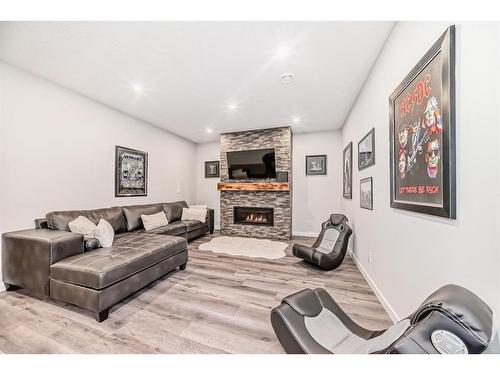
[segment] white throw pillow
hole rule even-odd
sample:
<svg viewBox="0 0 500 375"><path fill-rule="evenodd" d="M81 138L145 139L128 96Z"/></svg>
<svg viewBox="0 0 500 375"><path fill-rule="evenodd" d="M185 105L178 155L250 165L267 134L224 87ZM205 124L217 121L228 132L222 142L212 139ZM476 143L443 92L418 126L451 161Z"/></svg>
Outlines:
<svg viewBox="0 0 500 375"><path fill-rule="evenodd" d="M196 209L201 209L206 210L208 206L209 205L204 204L206 205L193 205L189 206L189 208Z"/></svg>
<svg viewBox="0 0 500 375"><path fill-rule="evenodd" d="M114 237L114 232L113 228L110 223L103 219L100 219L98 223L97 227L95 231L95 238L100 241L99 242L102 248L103 247L111 247L113 243Z"/></svg>
<svg viewBox="0 0 500 375"><path fill-rule="evenodd" d="M199 209L187 208L183 208L181 220L196 220L198 221L205 222L206 220L207 209Z"/></svg>
<svg viewBox="0 0 500 375"><path fill-rule="evenodd" d="M68 223L71 232L81 234L83 234L85 239L92 238L94 237L94 234L97 227L91 220L83 216L78 216L76 219Z"/></svg>
<svg viewBox="0 0 500 375"><path fill-rule="evenodd" d="M166 226L168 223L167 217L163 211L160 212L155 214L149 215L141 215L141 217L145 230L148 231L159 227Z"/></svg>

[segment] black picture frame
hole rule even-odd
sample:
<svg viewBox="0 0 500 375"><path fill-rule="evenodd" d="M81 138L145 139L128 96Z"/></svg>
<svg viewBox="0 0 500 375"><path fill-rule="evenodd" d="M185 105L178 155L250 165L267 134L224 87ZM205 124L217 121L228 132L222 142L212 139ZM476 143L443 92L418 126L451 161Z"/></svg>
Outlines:
<svg viewBox="0 0 500 375"><path fill-rule="evenodd" d="M360 182L360 207L364 209L373 210L373 178L371 177L366 177L368 178L361 179ZM363 190L366 185L368 185L369 182L369 192L367 193Z"/></svg>
<svg viewBox="0 0 500 375"><path fill-rule="evenodd" d="M343 168L342 166L343 174L343 197L347 199L352 199L352 180L353 172L352 168L353 150L353 143L354 142L350 141L343 151Z"/></svg>
<svg viewBox="0 0 500 375"><path fill-rule="evenodd" d="M375 165L375 128L372 128L358 143L358 171L364 170L369 167ZM371 149L371 151L361 151L360 149L365 142L370 139L371 137L371 141L369 142L369 146ZM363 146L366 147L368 146Z"/></svg>
<svg viewBox="0 0 500 375"><path fill-rule="evenodd" d="M219 178L220 176L220 162L218 161L205 161L205 178Z"/></svg>
<svg viewBox="0 0 500 375"><path fill-rule="evenodd" d="M306 175L310 176L313 175L327 175L327 155L306 155Z"/></svg>
<svg viewBox="0 0 500 375"><path fill-rule="evenodd" d="M141 151L121 146L115 145L115 197L147 196L148 174L148 153Z"/></svg>
<svg viewBox="0 0 500 375"><path fill-rule="evenodd" d="M455 129L455 26L450 26L434 44L394 91L389 98L390 150L390 207L453 219L456 219L456 158ZM422 117L415 118L425 105L418 104L421 97L425 97L427 105ZM411 138L407 135L411 129Z"/></svg>

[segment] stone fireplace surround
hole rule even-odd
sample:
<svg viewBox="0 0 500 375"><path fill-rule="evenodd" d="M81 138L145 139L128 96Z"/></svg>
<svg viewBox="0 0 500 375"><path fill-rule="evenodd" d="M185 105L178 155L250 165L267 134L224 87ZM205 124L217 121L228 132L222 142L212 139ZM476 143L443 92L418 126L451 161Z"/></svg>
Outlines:
<svg viewBox="0 0 500 375"><path fill-rule="evenodd" d="M221 235L258 237L287 240L291 238L292 222L292 134L290 126L277 128L228 133L223 133L220 137L220 177L221 183L236 182L244 183L249 181L241 180L229 180L226 153L230 151L239 151L255 149L274 148L275 154L276 172L288 172L289 191L249 191L245 190L237 191L220 191L220 219ZM274 212L273 225L259 225L234 223L234 209L236 207L272 208ZM270 182L264 179L262 180L252 180L252 182Z"/></svg>

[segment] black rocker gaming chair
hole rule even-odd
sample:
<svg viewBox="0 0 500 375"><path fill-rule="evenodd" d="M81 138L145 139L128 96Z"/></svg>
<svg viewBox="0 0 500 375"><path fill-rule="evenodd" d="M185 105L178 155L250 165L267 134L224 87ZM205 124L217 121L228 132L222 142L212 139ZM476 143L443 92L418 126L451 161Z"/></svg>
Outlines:
<svg viewBox="0 0 500 375"><path fill-rule="evenodd" d="M455 285L446 285L430 295L416 311L407 318L400 321L386 330L378 331L370 331L353 322L324 289L306 289L284 298L279 306L271 311L271 324L281 344L287 353L308 353L369 354L373 353L402 354L468 354L484 353L494 336L492 310L477 296L465 288Z"/></svg>
<svg viewBox="0 0 500 375"><path fill-rule="evenodd" d="M352 229L348 225L346 216L339 214L331 214L329 219L322 223L321 231L315 243L310 247L298 244L294 244L292 249L293 255L302 259L324 270L332 270L340 266L345 256L349 239L352 233Z"/></svg>

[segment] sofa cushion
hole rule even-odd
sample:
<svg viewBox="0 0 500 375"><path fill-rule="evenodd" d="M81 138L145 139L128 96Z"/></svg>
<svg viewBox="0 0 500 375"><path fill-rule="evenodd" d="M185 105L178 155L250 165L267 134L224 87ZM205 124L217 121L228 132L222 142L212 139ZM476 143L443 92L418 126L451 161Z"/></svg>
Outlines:
<svg viewBox="0 0 500 375"><path fill-rule="evenodd" d="M123 207L123 211L126 218L127 231L132 231L143 227L142 222L141 215L151 215L163 211L163 207L161 203L154 204L137 205L125 206Z"/></svg>
<svg viewBox="0 0 500 375"><path fill-rule="evenodd" d="M141 217L144 229L147 231L167 225L168 225L168 220L167 220L165 212L162 210L156 214L148 215L141 215Z"/></svg>
<svg viewBox="0 0 500 375"><path fill-rule="evenodd" d="M86 211L86 216L97 225L100 219L103 219L110 223L115 233L120 233L126 231L126 223L122 208L117 206L109 208L90 210Z"/></svg>
<svg viewBox="0 0 500 375"><path fill-rule="evenodd" d="M79 216L83 216L91 220L95 224L97 225L100 219L104 219L110 223L116 233L124 232L127 229L124 215L121 207L110 207L112 208L107 208L91 210L80 210L58 211L50 212L46 214L47 224L48 228L65 231L69 231L69 222L73 221Z"/></svg>
<svg viewBox="0 0 500 375"><path fill-rule="evenodd" d="M163 208L167 216L168 221L171 222L176 221L181 219L182 215L182 209L188 207L187 203L184 201L177 201L179 202L175 202L165 203L163 204Z"/></svg>
<svg viewBox="0 0 500 375"><path fill-rule="evenodd" d="M95 231L95 238L98 240L101 247L111 247L113 244L114 236L114 232L112 227L106 220L102 219L99 222Z"/></svg>
<svg viewBox="0 0 500 375"><path fill-rule="evenodd" d="M64 259L51 266L51 278L57 280L99 290L126 278L165 259L187 250L187 241L181 237L147 234L143 232L135 232L126 236L121 236L115 240L113 247L97 249Z"/></svg>
<svg viewBox="0 0 500 375"><path fill-rule="evenodd" d="M182 221L189 220L194 220L202 222L205 222L207 218L207 209L184 208L183 208L182 211L182 215L181 219Z"/></svg>
<svg viewBox="0 0 500 375"><path fill-rule="evenodd" d="M187 227L185 223L181 221L175 221L175 222L167 224L167 225L147 231L147 233L158 234L166 235L179 236L185 236L187 229Z"/></svg>
<svg viewBox="0 0 500 375"><path fill-rule="evenodd" d="M68 223L69 228L71 232L84 235L84 239L86 240L95 236L95 232L97 228L96 224L94 224L91 220L86 217L82 216L78 216L76 219Z"/></svg>
<svg viewBox="0 0 500 375"><path fill-rule="evenodd" d="M187 226L187 232L189 232L203 228L207 228L207 232L208 230L208 222L203 222L196 220L183 220L180 222Z"/></svg>

